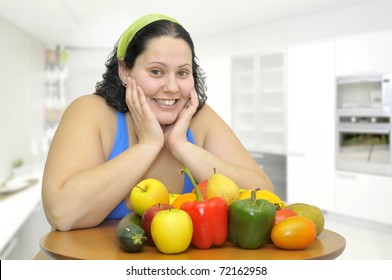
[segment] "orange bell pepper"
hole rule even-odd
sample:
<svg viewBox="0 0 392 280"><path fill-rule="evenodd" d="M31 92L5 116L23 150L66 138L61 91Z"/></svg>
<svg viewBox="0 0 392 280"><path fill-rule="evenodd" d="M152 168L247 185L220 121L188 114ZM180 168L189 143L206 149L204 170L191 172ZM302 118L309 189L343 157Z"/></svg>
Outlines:
<svg viewBox="0 0 392 280"><path fill-rule="evenodd" d="M195 201L196 199L196 194L194 193L186 193L182 194L175 199L171 205L176 208L179 209L180 209L181 205L186 202L191 201Z"/></svg>
<svg viewBox="0 0 392 280"><path fill-rule="evenodd" d="M213 245L217 246L221 245L226 241L228 233L228 207L226 202L221 197L215 197L208 199L204 198L189 170L185 167L181 170L188 175L194 187L196 195L196 201L191 202L191 201L186 202L181 205L181 209L187 212L191 217L193 224L193 234L191 244L196 247L202 249L206 249L212 247Z"/></svg>

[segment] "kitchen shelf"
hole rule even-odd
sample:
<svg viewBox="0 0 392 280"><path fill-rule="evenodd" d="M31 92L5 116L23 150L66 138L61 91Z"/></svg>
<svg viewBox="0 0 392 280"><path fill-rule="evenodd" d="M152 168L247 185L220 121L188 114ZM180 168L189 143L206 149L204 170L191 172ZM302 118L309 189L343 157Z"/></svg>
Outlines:
<svg viewBox="0 0 392 280"><path fill-rule="evenodd" d="M238 95L236 96L240 97L237 99L240 99L244 97L245 96L253 98L254 93L254 89L240 89L242 90L238 90Z"/></svg>
<svg viewBox="0 0 392 280"><path fill-rule="evenodd" d="M282 126L281 128L277 127L265 127L260 130L261 133L272 135L273 134L280 134L278 135L283 134L285 129Z"/></svg>
<svg viewBox="0 0 392 280"><path fill-rule="evenodd" d="M253 71L247 70L249 71L240 71L235 74L235 77L238 78L249 77L253 77Z"/></svg>
<svg viewBox="0 0 392 280"><path fill-rule="evenodd" d="M261 109L261 113L274 114L282 114L284 113L284 109L283 107L279 107L277 108L265 108Z"/></svg>
<svg viewBox="0 0 392 280"><path fill-rule="evenodd" d="M232 93L233 97L232 111L233 129L246 148L255 152L270 152L280 154L284 153L286 149L286 112L285 107L286 81L286 76L285 72L286 66L286 55L285 51L280 49L273 52L252 54L233 57L232 62L233 89Z"/></svg>
<svg viewBox="0 0 392 280"><path fill-rule="evenodd" d="M242 58L244 59L233 61L233 66L235 67L236 71L236 73L247 72L251 72L252 74L253 70L252 70L255 66L255 62L254 57L250 56L246 56Z"/></svg>
<svg viewBox="0 0 392 280"><path fill-rule="evenodd" d="M261 69L261 73L263 74L276 73L280 74L284 72L284 68L282 67L271 67L273 68Z"/></svg>
<svg viewBox="0 0 392 280"><path fill-rule="evenodd" d="M276 95L274 94L278 95L283 93L284 92L284 88L265 88L261 89L261 94L266 95L272 95L270 94Z"/></svg>
<svg viewBox="0 0 392 280"><path fill-rule="evenodd" d="M236 114L253 114L253 110L249 108L244 108L238 107L240 108L235 108L236 112Z"/></svg>
<svg viewBox="0 0 392 280"><path fill-rule="evenodd" d="M249 126L245 127L247 126L242 126L238 131L242 133L254 133L256 132L253 126Z"/></svg>

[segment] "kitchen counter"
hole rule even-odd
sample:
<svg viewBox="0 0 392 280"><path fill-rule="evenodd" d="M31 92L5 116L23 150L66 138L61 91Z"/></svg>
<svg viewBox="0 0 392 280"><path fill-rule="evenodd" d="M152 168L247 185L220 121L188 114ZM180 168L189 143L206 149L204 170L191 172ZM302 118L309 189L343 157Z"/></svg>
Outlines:
<svg viewBox="0 0 392 280"><path fill-rule="evenodd" d="M7 247L15 234L17 233L20 227L24 224L26 220L41 201L42 169L34 170L26 174L16 176L17 179L23 179L29 182L26 186L18 190L11 192L4 192L0 193L0 218L2 225L2 229L0 233L0 249L1 255L5 254ZM17 180L21 182L24 180Z"/></svg>

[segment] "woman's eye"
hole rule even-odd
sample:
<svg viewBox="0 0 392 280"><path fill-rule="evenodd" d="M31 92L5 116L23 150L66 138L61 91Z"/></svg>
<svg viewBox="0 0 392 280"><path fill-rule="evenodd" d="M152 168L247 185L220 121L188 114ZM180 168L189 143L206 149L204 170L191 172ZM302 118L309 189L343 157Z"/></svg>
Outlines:
<svg viewBox="0 0 392 280"><path fill-rule="evenodd" d="M156 76L163 74L161 73L163 72L158 69L153 69L149 71L151 72L150 73Z"/></svg>
<svg viewBox="0 0 392 280"><path fill-rule="evenodd" d="M184 70L185 71L182 71L178 72L178 76L183 77L185 77L189 75L189 72Z"/></svg>

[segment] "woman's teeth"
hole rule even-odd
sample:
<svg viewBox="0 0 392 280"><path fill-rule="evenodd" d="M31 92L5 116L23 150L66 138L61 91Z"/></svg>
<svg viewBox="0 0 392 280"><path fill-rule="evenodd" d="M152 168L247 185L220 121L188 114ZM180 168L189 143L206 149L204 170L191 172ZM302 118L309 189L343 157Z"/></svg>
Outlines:
<svg viewBox="0 0 392 280"><path fill-rule="evenodd" d="M156 102L167 106L170 106L175 104L176 100L170 99L172 100L162 99L154 99Z"/></svg>

